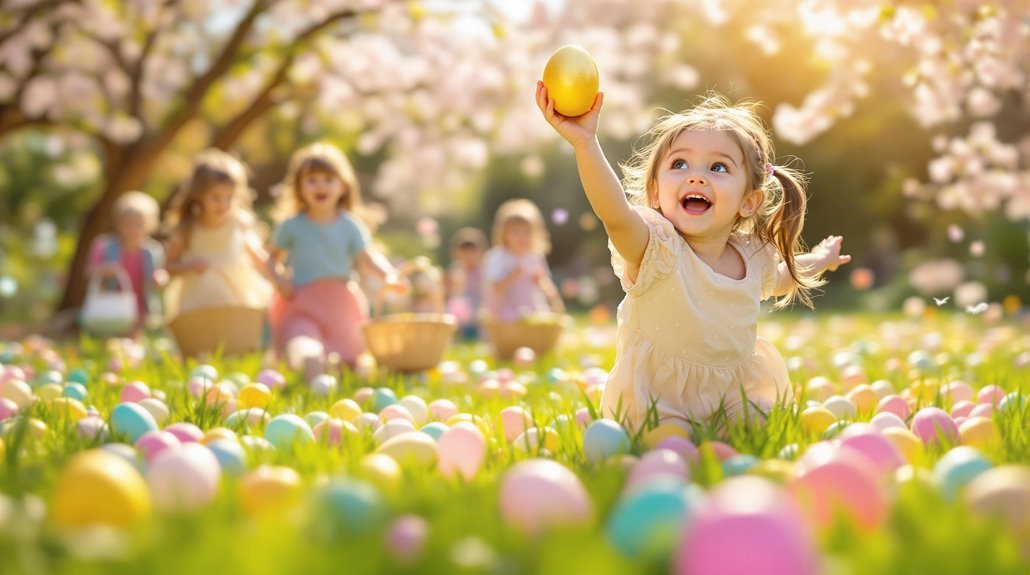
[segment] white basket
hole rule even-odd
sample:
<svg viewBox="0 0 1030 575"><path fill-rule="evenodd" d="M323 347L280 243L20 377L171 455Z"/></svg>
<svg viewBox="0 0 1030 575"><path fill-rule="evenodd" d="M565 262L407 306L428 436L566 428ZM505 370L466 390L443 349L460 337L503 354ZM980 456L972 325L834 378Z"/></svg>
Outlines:
<svg viewBox="0 0 1030 575"><path fill-rule="evenodd" d="M130 334L139 319L136 295L132 288L131 282L125 269L120 266L114 266L107 274L94 274L89 282L80 317L80 323L84 330L100 337L114 337ZM102 278L108 275L112 276L117 280L118 288L115 292L102 289Z"/></svg>

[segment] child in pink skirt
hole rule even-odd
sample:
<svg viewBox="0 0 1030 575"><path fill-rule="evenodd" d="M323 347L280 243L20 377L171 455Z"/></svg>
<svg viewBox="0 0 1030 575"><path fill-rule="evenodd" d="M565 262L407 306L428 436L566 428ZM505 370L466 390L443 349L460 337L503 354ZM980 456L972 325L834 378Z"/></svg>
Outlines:
<svg viewBox="0 0 1030 575"><path fill-rule="evenodd" d="M274 346L280 357L286 356L292 368L303 366L308 379L323 372L326 359L333 357L351 366L364 349L361 327L367 319L368 304L363 292L351 278L355 263L394 288L405 292L406 284L386 259L372 249L370 233L360 218L362 209L359 185L353 169L342 152L330 144L317 143L293 153L276 212L279 223L269 250L269 271L278 291L271 303L269 314ZM279 265L285 259L285 270Z"/></svg>

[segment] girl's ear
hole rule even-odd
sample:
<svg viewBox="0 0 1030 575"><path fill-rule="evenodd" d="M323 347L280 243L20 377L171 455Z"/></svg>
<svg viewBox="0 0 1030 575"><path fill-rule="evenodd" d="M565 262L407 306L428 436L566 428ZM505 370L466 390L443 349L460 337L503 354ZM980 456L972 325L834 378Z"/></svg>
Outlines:
<svg viewBox="0 0 1030 575"><path fill-rule="evenodd" d="M761 189L757 189L750 192L745 198L738 213L743 218L748 218L758 211L764 199L764 193Z"/></svg>

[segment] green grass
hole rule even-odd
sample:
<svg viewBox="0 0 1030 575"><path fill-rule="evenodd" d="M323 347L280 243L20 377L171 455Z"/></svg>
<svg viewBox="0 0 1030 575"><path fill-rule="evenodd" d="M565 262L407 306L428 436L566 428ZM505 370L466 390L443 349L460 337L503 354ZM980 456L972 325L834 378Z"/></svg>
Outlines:
<svg viewBox="0 0 1030 575"><path fill-rule="evenodd" d="M619 461L590 465L582 451L582 431L571 425L560 430L560 448L553 457L579 474L593 501L596 519L589 525L530 539L502 523L498 503L500 478L514 462L532 456L515 450L493 429L498 411L517 402L528 408L537 424L546 425L562 413L570 417L590 400L574 383L548 384L548 370L558 366L576 378L585 362L609 368L614 360L613 345L594 347L578 336L558 354L540 359L531 370L515 370L529 381L527 396L520 401L479 395L473 382L461 386L444 382L437 373L411 377L379 373L366 378L341 372L339 390L331 397L314 397L293 373L289 387L275 394L269 413L324 411L362 386L387 386L401 396L414 393L426 400L450 398L465 412L484 417L488 459L478 476L469 483L441 478L434 470L404 469L399 487L382 489L391 517L414 512L429 521L429 536L424 554L415 565L399 564L385 547L382 527L357 536L327 533L317 528L321 509L308 497L287 515L257 520L245 516L237 500L235 480L225 477L217 504L195 515L157 514L126 533L101 529L75 533L62 532L45 518L58 473L71 456L98 443L78 439L73 423L56 417L40 402L28 414L47 423L48 432L39 440L15 428L5 436L6 452L0 470L0 573L136 573L235 572L276 574L338 571L350 573L666 573L668 564L634 562L619 555L604 539L605 520L619 497L627 467ZM1017 367L1017 359L1030 345L1015 321L990 326L971 316L933 316L916 320L890 316L838 316L819 318L781 314L765 317L760 328L788 360L800 357L801 368L790 374L797 384L818 375L839 381L835 355L849 353L871 381L886 378L899 390L911 382L930 383L961 379L979 387L989 383L1024 392L1030 383L1027 367ZM911 481L898 486L889 519L883 529L863 534L844 519L818 535L827 574L893 573L1029 573L1030 565L1015 536L999 523L973 515L962 503L946 503L930 483ZM101 382L110 357L104 342L85 340L56 348L68 369L85 368L91 375L88 401L107 417L118 401L121 383L138 379L166 392L172 421L190 421L205 429L224 424L218 411L197 406L184 385L193 364L182 365L155 345L144 362L124 368L114 386ZM725 441L741 452L767 460L791 443L803 448L821 438L804 434L796 410L774 409L763 425L744 426L697 422L695 436ZM358 458L375 447L367 435L349 439L340 449L317 446L250 459L291 466L300 473L310 494L327 475L359 475ZM994 463L1030 464L1030 415L1025 408L994 416L1002 440L983 453ZM920 349L931 332L944 336L932 367L917 372L905 364L908 354ZM237 371L253 378L263 365L260 356L210 361L223 376ZM694 480L706 488L722 480L722 468L707 449L701 464L693 470ZM463 366L487 353L482 346L458 345L448 355ZM33 352L19 358L44 370L45 353ZM932 451L918 465L928 471L941 453ZM926 403L949 408L939 395ZM645 451L638 434L632 451Z"/></svg>

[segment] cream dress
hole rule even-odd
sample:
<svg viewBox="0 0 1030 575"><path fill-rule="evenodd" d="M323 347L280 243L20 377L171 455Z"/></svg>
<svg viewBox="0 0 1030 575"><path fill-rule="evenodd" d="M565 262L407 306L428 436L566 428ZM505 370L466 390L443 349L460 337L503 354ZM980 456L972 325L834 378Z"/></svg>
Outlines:
<svg viewBox="0 0 1030 575"><path fill-rule="evenodd" d="M738 280L716 273L698 257L668 220L652 209L636 207L649 228L649 241L634 282L627 276L625 262L610 243L613 267L627 295L618 307L617 357L600 402L605 417L627 417L634 428L642 424L653 401L661 420L700 421L718 411L721 402L731 416L742 413L742 389L748 400L766 410L776 401L791 401L793 394L783 359L771 343L755 334L760 300L772 296L775 287L777 259L775 249L743 234L734 234L729 241L730 247L739 251L746 265L746 277Z"/></svg>
<svg viewBox="0 0 1030 575"><path fill-rule="evenodd" d="M187 273L174 277L165 290L165 306L167 319L171 319L179 314L205 308L235 306L259 308L263 309L268 306L273 288L257 269L247 250L247 242L259 242L253 229L252 218L245 214L229 216L222 225L216 228L208 228L198 225L192 229L189 246L182 252L181 261L188 262L203 259L210 263L203 273Z"/></svg>

